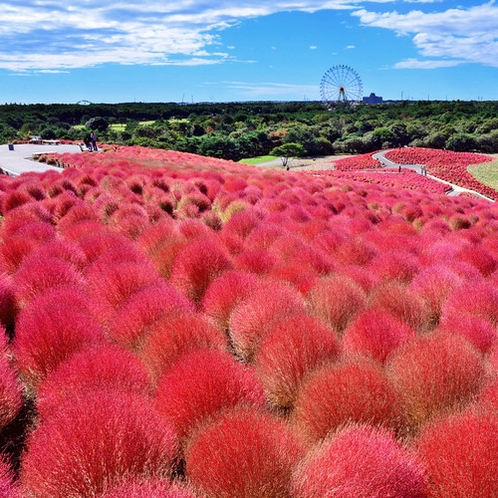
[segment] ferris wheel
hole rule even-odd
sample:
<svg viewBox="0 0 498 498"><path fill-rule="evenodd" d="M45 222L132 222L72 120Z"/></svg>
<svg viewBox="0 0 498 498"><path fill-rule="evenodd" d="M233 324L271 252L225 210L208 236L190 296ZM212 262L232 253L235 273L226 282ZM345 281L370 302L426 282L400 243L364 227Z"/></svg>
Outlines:
<svg viewBox="0 0 498 498"><path fill-rule="evenodd" d="M338 65L330 68L326 71L322 78L320 88L322 100L325 105L329 108L333 108L338 105L353 105L362 101L363 93L363 87L361 79L357 72L351 67L344 65Z"/></svg>

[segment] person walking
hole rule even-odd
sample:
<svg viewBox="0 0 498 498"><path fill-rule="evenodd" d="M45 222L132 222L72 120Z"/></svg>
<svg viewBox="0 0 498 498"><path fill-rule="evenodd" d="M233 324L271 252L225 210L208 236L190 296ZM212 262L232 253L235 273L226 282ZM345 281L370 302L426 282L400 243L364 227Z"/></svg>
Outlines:
<svg viewBox="0 0 498 498"><path fill-rule="evenodd" d="M97 136L95 132L96 131L92 131L90 136L91 140L92 147L94 151L98 151L97 142Z"/></svg>

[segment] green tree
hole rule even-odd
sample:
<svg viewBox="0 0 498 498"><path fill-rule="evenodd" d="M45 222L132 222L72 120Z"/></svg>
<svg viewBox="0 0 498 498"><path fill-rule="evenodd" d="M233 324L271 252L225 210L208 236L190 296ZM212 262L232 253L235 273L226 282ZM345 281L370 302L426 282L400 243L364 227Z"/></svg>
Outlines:
<svg viewBox="0 0 498 498"><path fill-rule="evenodd" d="M108 121L104 118L99 116L98 116L91 118L85 122L85 127L88 129L92 130L96 130L101 133L103 133L107 130L109 125Z"/></svg>
<svg viewBox="0 0 498 498"><path fill-rule="evenodd" d="M446 148L453 151L460 152L469 152L475 150L476 146L475 139L472 135L463 133L458 133L450 136L446 142Z"/></svg>
<svg viewBox="0 0 498 498"><path fill-rule="evenodd" d="M270 153L275 156L279 156L282 161L282 166L288 170L290 169L289 162L292 158L300 157L304 155L306 151L301 144L295 143L289 142L291 143L285 143L281 145L274 148Z"/></svg>

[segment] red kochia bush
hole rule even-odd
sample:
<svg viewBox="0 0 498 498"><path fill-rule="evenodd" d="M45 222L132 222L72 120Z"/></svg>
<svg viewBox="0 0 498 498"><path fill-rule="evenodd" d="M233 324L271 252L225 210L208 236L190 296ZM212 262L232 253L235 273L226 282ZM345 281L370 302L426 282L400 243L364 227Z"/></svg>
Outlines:
<svg viewBox="0 0 498 498"><path fill-rule="evenodd" d="M181 355L192 350L205 349L228 350L228 342L226 336L212 325L201 315L186 311L178 313L172 313L165 316L160 320L150 326L141 354L154 379L158 379Z"/></svg>
<svg viewBox="0 0 498 498"><path fill-rule="evenodd" d="M374 425L382 425L396 429L402 429L404 422L397 392L384 373L380 365L372 360L360 357L333 364L328 364L310 374L306 379L298 393L292 417L299 431L311 443L322 439L345 423L351 422L366 423Z"/></svg>
<svg viewBox="0 0 498 498"><path fill-rule="evenodd" d="M366 305L366 296L364 291L352 280L347 277L341 276L333 276L319 280L315 286L311 289L308 295L309 306L312 313L327 323L340 334L343 331L349 322L359 313L363 310Z"/></svg>
<svg viewBox="0 0 498 498"><path fill-rule="evenodd" d="M383 363L391 352L415 337L416 333L413 328L388 312L381 309L368 309L359 314L348 326L344 333L342 343L345 352L368 356Z"/></svg>
<svg viewBox="0 0 498 498"><path fill-rule="evenodd" d="M116 309L134 293L162 281L156 270L150 265L145 265L133 262L125 261L120 263L103 260L104 261L94 263L88 270L86 274L89 284L89 289L91 293L96 301L102 301L112 309Z"/></svg>
<svg viewBox="0 0 498 498"><path fill-rule="evenodd" d="M207 417L221 410L240 404L253 404L259 406L264 406L265 400L262 386L251 369L237 362L227 353L214 350L199 350L184 354L165 372L158 385L156 396L157 406L159 411L167 422L171 424L179 438L186 438L192 430Z"/></svg>
<svg viewBox="0 0 498 498"><path fill-rule="evenodd" d="M11 190L2 197L0 208L3 216L10 211L22 205L33 201L33 197L29 193L18 190Z"/></svg>
<svg viewBox="0 0 498 498"><path fill-rule="evenodd" d="M29 496L35 498L66 498L72 496L95 496L113 487L124 479L135 476L146 478L170 477L177 450L171 430L156 413L151 401L147 397L110 390L76 396L44 420L29 436L21 470L21 482Z"/></svg>
<svg viewBox="0 0 498 498"><path fill-rule="evenodd" d="M15 274L25 257L33 251L37 245L35 241L22 236L14 236L0 242L0 261L3 269L9 274Z"/></svg>
<svg viewBox="0 0 498 498"><path fill-rule="evenodd" d="M8 343L4 328L0 326L0 429L11 423L19 413L23 404L22 391L22 387L16 372L13 367L10 360Z"/></svg>
<svg viewBox="0 0 498 498"><path fill-rule="evenodd" d="M496 477L498 469L498 418L494 412L467 411L456 415L429 423L422 431L417 446L418 454L427 467L430 498L495 498L498 494L498 481Z"/></svg>
<svg viewBox="0 0 498 498"><path fill-rule="evenodd" d="M423 298L427 305L429 322L430 326L435 326L439 323L442 307L448 295L454 289L462 283L462 278L452 271L448 266L443 263L439 263L433 265L427 266L416 275L410 285L410 289Z"/></svg>
<svg viewBox="0 0 498 498"><path fill-rule="evenodd" d="M224 331L228 331L230 316L235 306L242 301L256 288L259 282L257 277L247 272L236 270L232 270L224 273L212 281L205 293L201 303L201 307L203 311L218 329Z"/></svg>
<svg viewBox="0 0 498 498"><path fill-rule="evenodd" d="M465 313L454 315L447 315L439 328L446 331L451 334L458 334L462 336L479 351L484 354L489 351L498 338L496 327L487 320L478 316Z"/></svg>
<svg viewBox="0 0 498 498"><path fill-rule="evenodd" d="M222 246L211 237L200 237L191 241L184 247L179 252L174 261L171 274L170 281L179 291L194 302L199 303L212 280L224 272L232 269L233 265L229 256Z"/></svg>
<svg viewBox="0 0 498 498"><path fill-rule="evenodd" d="M290 496L289 487L292 470L303 455L303 449L300 443L287 428L283 422L255 409L240 408L227 411L198 430L188 445L185 452L185 471L187 478L203 497L210 498L252 498L256 497L275 498L286 498Z"/></svg>
<svg viewBox="0 0 498 498"><path fill-rule="evenodd" d="M329 496L336 498L428 498L425 469L419 460L396 440L390 432L384 429L353 425L344 428L311 451L299 466L293 476L291 494L295 498L313 498Z"/></svg>
<svg viewBox="0 0 498 498"><path fill-rule="evenodd" d="M280 407L289 408L293 406L299 387L305 374L321 365L326 360L332 360L338 357L340 346L335 333L324 324L314 317L303 313L297 313L287 317L282 317L274 321L263 337L261 341L254 359L256 371L263 382L267 396L271 403Z"/></svg>
<svg viewBox="0 0 498 498"><path fill-rule="evenodd" d="M18 318L13 348L17 366L24 381L33 389L45 376L73 354L90 346L102 343L105 339L104 334L100 326L90 313L91 305L89 299L77 288L66 286L47 291L40 295L21 311Z"/></svg>
<svg viewBox="0 0 498 498"><path fill-rule="evenodd" d="M0 272L0 324L3 326L8 326L13 323L18 311L17 303L16 303L13 283L11 278L6 274Z"/></svg>
<svg viewBox="0 0 498 498"><path fill-rule="evenodd" d="M425 302L421 297L408 287L398 282L390 281L377 286L373 289L369 297L369 308L385 310L417 330L423 331L430 327L430 317L429 310Z"/></svg>
<svg viewBox="0 0 498 498"><path fill-rule="evenodd" d="M451 315L458 315L462 313L466 313L487 319L494 325L498 325L498 289L489 282L482 280L480 281L474 281L466 282L455 289L449 295L447 300L442 309L442 316L441 320L443 323Z"/></svg>
<svg viewBox="0 0 498 498"><path fill-rule="evenodd" d="M170 483L168 480L141 480L135 479L116 486L104 493L98 498L196 498L191 490L186 487Z"/></svg>
<svg viewBox="0 0 498 498"><path fill-rule="evenodd" d="M113 390L138 394L152 394L151 378L142 362L130 352L116 345L107 344L94 348L90 348L75 354L50 373L40 385L36 402L37 411L41 419L45 419L73 398L91 391Z"/></svg>
<svg viewBox="0 0 498 498"><path fill-rule="evenodd" d="M255 289L242 301L234 308L230 318L229 333L236 354L246 360L251 360L258 346L259 341L274 320L282 316L287 316L293 313L305 312L305 304L302 295L290 286L276 280L262 280L260 285Z"/></svg>
<svg viewBox="0 0 498 498"><path fill-rule="evenodd" d="M86 282L82 275L70 264L54 257L41 255L33 252L31 255L25 258L14 277L15 290L17 301L21 307L25 306L39 295L46 291L59 286L65 286L86 287Z"/></svg>
<svg viewBox="0 0 498 498"><path fill-rule="evenodd" d="M14 473L6 457L0 455L0 496L3 498L21 498L21 494L17 484L14 480Z"/></svg>
<svg viewBox="0 0 498 498"><path fill-rule="evenodd" d="M172 286L166 282L159 282L158 284L149 286L133 294L108 317L107 330L112 339L127 347L139 351L151 328L159 321L173 313L193 312L194 308L192 303Z"/></svg>
<svg viewBox="0 0 498 498"><path fill-rule="evenodd" d="M482 384L484 378L485 368L481 354L468 343L463 337L438 331L430 335L420 336L395 352L387 363L387 372L399 390L401 395L406 412L411 424L416 426L424 424L431 418L441 413L459 408L469 402L478 391Z"/></svg>

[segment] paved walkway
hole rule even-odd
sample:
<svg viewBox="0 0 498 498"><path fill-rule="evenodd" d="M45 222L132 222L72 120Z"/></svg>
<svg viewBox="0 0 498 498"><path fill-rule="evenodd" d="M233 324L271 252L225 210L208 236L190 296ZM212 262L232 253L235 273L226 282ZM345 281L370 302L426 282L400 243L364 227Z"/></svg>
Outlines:
<svg viewBox="0 0 498 498"><path fill-rule="evenodd" d="M396 168L400 167L402 168L411 169L421 173L422 171L421 169L423 165L415 164L401 164L395 163L384 156L390 150L385 150L374 154L373 153L372 157L377 160L385 167ZM452 196L457 196L462 193L469 193L479 198L494 202L494 200L483 195L473 190L468 189L451 183L434 176L426 174L427 177L448 185L453 189L449 191L448 190L447 195Z"/></svg>
<svg viewBox="0 0 498 498"><path fill-rule="evenodd" d="M32 160L33 156L43 153L63 153L67 152L74 153L81 153L79 145L44 145L22 144L14 144L14 150L9 150L8 144L0 145L0 169L6 174L13 176L17 176L22 173L27 172L43 172L50 170L62 171L60 168Z"/></svg>

